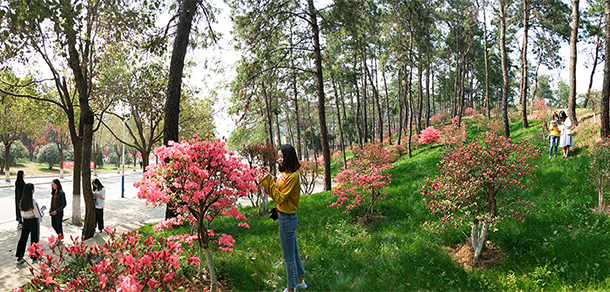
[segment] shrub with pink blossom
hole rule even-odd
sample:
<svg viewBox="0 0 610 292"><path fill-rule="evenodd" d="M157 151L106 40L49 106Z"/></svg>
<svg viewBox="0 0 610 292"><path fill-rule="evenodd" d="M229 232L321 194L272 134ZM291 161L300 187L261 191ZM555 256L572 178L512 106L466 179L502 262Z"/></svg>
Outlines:
<svg viewBox="0 0 610 292"><path fill-rule="evenodd" d="M367 169L355 170L351 169L343 170L337 174L336 178L339 183L339 185L333 189L332 193L339 196L336 201L327 207L332 208L343 209L343 213L348 213L355 209L367 216L373 215L375 202L386 200L388 193L384 191L391 182L391 174L384 171L394 166L388 164L382 165L370 165Z"/></svg>
<svg viewBox="0 0 610 292"><path fill-rule="evenodd" d="M537 167L530 164L542 153L540 149L528 142L514 143L509 139L487 132L463 147L445 154L438 165L441 173L433 178L427 177L421 193L424 197L425 207L437 220L425 222L423 226L431 229L442 228L462 228L464 222L471 222L471 229L470 240L475 252L474 257L476 263L487 238L489 226L504 218L513 218L521 222L534 211L535 205L520 196L527 187L536 177L533 173Z"/></svg>
<svg viewBox="0 0 610 292"><path fill-rule="evenodd" d="M72 245L58 245L59 240L53 236L49 237L48 243L51 253L45 254L40 243L34 244L28 248L29 253L40 255L40 268L33 266L29 269L33 275L30 282L31 288L36 291L172 291L180 288L187 283L182 271L185 267L198 265L200 261L195 255L185 253L180 240L161 237L157 239L150 237L144 238L138 231L128 232L118 236L107 227L106 232L110 235L110 239L103 245L87 245L82 242L82 237L71 237ZM23 287L12 291L24 291Z"/></svg>
<svg viewBox="0 0 610 292"><path fill-rule="evenodd" d="M306 195L310 195L313 191L315 187L315 181L320 175L320 168L318 163L310 161L300 161L301 166L299 170L301 186L301 190L302 194Z"/></svg>
<svg viewBox="0 0 610 292"><path fill-rule="evenodd" d="M473 108L469 107L464 110L464 115L467 116L471 116L475 115L475 110Z"/></svg>
<svg viewBox="0 0 610 292"><path fill-rule="evenodd" d="M441 131L437 130L432 126L429 127L421 131L420 136L419 134L418 142L423 145L430 145L435 142L438 142L441 135Z"/></svg>
<svg viewBox="0 0 610 292"><path fill-rule="evenodd" d="M159 156L159 163L155 165L148 165L142 181L133 185L140 188L138 198L145 198L147 202L156 206L169 203L180 216L168 220L161 226L167 226L173 224L182 224L182 220L188 220L192 225L197 227L197 241L199 245L205 252L213 290L216 284L216 277L210 250L210 244L213 233L211 225L214 219L222 216L227 217L233 217L238 220L246 220L245 216L239 213L236 207L237 198L246 196L248 191L255 190L253 171L243 164L234 154L224 149L224 143L218 140L210 141L203 141L195 135L195 139L188 142L183 140L179 143L171 143L167 146L162 146L155 149L155 154ZM232 251L233 240L230 235L224 235L218 242L221 251ZM237 225L249 228L248 224L242 222Z"/></svg>
<svg viewBox="0 0 610 292"><path fill-rule="evenodd" d="M433 124L438 124L440 121L439 117L438 117L435 115L434 115L430 117L430 123Z"/></svg>
<svg viewBox="0 0 610 292"><path fill-rule="evenodd" d="M365 169L372 165L378 166L386 164L390 162L392 158L391 152L386 149L382 144L368 143L365 143L362 148L355 147L351 149L351 153L354 155L353 159L348 162L348 169Z"/></svg>
<svg viewBox="0 0 610 292"><path fill-rule="evenodd" d="M441 132L440 139L441 143L444 145L446 150L458 148L462 146L466 142L467 132L464 126L460 127L457 125L458 121L455 117L452 121L452 124L444 126Z"/></svg>

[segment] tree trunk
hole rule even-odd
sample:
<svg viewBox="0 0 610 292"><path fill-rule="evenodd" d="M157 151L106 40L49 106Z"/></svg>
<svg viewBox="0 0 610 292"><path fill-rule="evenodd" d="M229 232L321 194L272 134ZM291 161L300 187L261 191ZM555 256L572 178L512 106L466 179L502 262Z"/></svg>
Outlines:
<svg viewBox="0 0 610 292"><path fill-rule="evenodd" d="M212 256L209 247L205 247L204 249L206 257L206 261L207 263L210 276L210 283L211 281L210 291L216 291L217 282L217 278L212 260Z"/></svg>
<svg viewBox="0 0 610 292"><path fill-rule="evenodd" d="M6 142L4 146L5 150L5 163L4 168L5 172L6 182L10 182L10 148L12 143Z"/></svg>
<svg viewBox="0 0 610 292"><path fill-rule="evenodd" d="M593 83L594 75L596 71L596 68L598 64L599 60L599 52L601 48L601 41L599 37L598 36L596 43L596 48L594 57L593 66L590 77L590 80L588 88L583 105L583 108L586 108L588 104L591 95L591 91Z"/></svg>
<svg viewBox="0 0 610 292"><path fill-rule="evenodd" d="M508 115L508 104L509 82L506 47L506 19L504 1L502 0L498 0L499 7L500 29L501 30L500 37L501 64L502 68L503 78L502 107L502 116L504 127L504 136L506 139L510 138L510 133Z"/></svg>
<svg viewBox="0 0 610 292"><path fill-rule="evenodd" d="M602 184L600 184L600 186L598 188L598 211L599 213L603 213L604 211L603 201L604 197L603 194L603 190L604 188Z"/></svg>
<svg viewBox="0 0 610 292"><path fill-rule="evenodd" d="M529 20L529 0L523 0L523 39L521 59L521 73L520 96L520 101L523 127L526 129L529 128L527 117L527 100L528 78L528 73L527 50L528 42Z"/></svg>
<svg viewBox="0 0 610 292"><path fill-rule="evenodd" d="M576 75L577 53L578 30L579 18L580 15L579 10L579 4L580 0L572 0L572 28L570 38L570 54L569 77L569 89L568 106L568 110L567 115L571 120L573 125L577 127L578 123L575 111L576 109Z"/></svg>
<svg viewBox="0 0 610 292"><path fill-rule="evenodd" d="M297 140L297 148L299 152L298 154L300 159L302 160L303 158L302 145L301 140L302 142L301 133L301 124L299 111L298 98L296 79L296 73L295 75L293 71L293 89L294 91L293 100L295 108L295 120L296 124Z"/></svg>
<svg viewBox="0 0 610 292"><path fill-rule="evenodd" d="M484 222L479 221L471 224L471 236L470 240L474 250L474 261L475 265L477 264L481 253L485 245L488 235L488 225Z"/></svg>
<svg viewBox="0 0 610 292"><path fill-rule="evenodd" d="M485 8L486 10L485 0L482 0L483 21L484 43L484 50L485 72L485 104L486 110L485 112L488 119L490 118L490 112L489 91L489 60L488 55L487 38L486 19L486 15Z"/></svg>
<svg viewBox="0 0 610 292"><path fill-rule="evenodd" d="M383 66L382 69L382 79L383 77L385 95L386 105L387 126L388 132L388 139L390 146L392 143L391 120L391 118L389 106L389 96L388 92L386 76L385 71L385 66Z"/></svg>
<svg viewBox="0 0 610 292"><path fill-rule="evenodd" d="M423 80L423 57L421 51L419 54L418 68L418 72L417 105L417 114L415 118L416 118L416 132L417 134L421 133L421 123L423 104L423 88L422 84Z"/></svg>
<svg viewBox="0 0 610 292"><path fill-rule="evenodd" d="M397 95L399 107L399 113L398 132L397 145L401 145L402 143L403 121L403 110L404 91L402 85L402 77L401 75L402 69L399 68L398 75L397 80L398 78L398 95Z"/></svg>
<svg viewBox="0 0 610 292"><path fill-rule="evenodd" d="M340 145L343 157L344 164L344 168L348 169L347 168L346 154L345 152L344 137L342 127L341 116L339 106L339 100L338 93L335 80L333 79L332 78L332 83L335 97L336 113L337 117L338 127L340 135Z"/></svg>
<svg viewBox="0 0 610 292"><path fill-rule="evenodd" d="M427 58L426 71L426 103L425 122L425 126L427 129L430 125L430 58L428 54Z"/></svg>
<svg viewBox="0 0 610 292"><path fill-rule="evenodd" d="M324 191L331 191L331 171L330 154L326 121L325 108L324 79L323 81L322 62L321 51L319 39L319 31L317 21L316 10L314 6L313 0L308 0L309 11L311 22L312 34L314 46L314 52L316 68L316 73L318 97L318 111L322 149L324 160L324 175L325 182Z"/></svg>
<svg viewBox="0 0 610 292"><path fill-rule="evenodd" d="M600 105L600 137L605 138L609 137L610 133L610 116L609 112L610 94L610 58L606 57L604 61L604 68L603 85L601 98ZM610 30L606 28L605 33L605 56L610 56L610 35ZM605 0L605 11L606 27L610 27L610 0Z"/></svg>
<svg viewBox="0 0 610 292"><path fill-rule="evenodd" d="M261 82L261 87L265 104L265 113L267 124L268 137L269 145L273 146L273 126L272 113L271 106L268 94L267 93L266 86L264 82Z"/></svg>
<svg viewBox="0 0 610 292"><path fill-rule="evenodd" d="M356 100L356 113L355 118L356 124L355 126L357 131L358 141L359 147L362 148L364 139L363 134L363 129L361 129L361 123L362 125L361 116L361 111L360 92L358 86L358 81L355 82Z"/></svg>
<svg viewBox="0 0 610 292"><path fill-rule="evenodd" d="M365 67L366 75L368 75L371 86L373 90L373 96L377 107L378 121L379 133L380 143L383 143L383 119L382 115L383 113L381 107L378 89L373 80L365 61Z"/></svg>
<svg viewBox="0 0 610 292"><path fill-rule="evenodd" d="M535 99L538 87L538 79L539 69L541 64L539 61L538 63L534 77L534 80L535 82L533 87L532 96L531 112L533 115L534 105Z"/></svg>

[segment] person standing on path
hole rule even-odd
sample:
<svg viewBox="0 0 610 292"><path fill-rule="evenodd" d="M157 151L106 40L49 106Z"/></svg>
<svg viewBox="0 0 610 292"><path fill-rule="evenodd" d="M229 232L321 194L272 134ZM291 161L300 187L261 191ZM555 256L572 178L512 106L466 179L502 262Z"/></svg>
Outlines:
<svg viewBox="0 0 610 292"><path fill-rule="evenodd" d="M51 216L51 220L52 226L55 231L58 235L60 239L63 238L63 211L66 206L66 201L65 194L63 190L60 182L57 178L52 181L52 187L51 196L52 194L51 207L49 213Z"/></svg>
<svg viewBox="0 0 610 292"><path fill-rule="evenodd" d="M296 228L298 223L297 210L299 205L300 195L300 178L299 171L300 165L294 147L290 145L282 145L278 152L278 160L280 175L276 183L268 172L260 179L260 185L262 185L269 196L274 200L278 215L279 223L279 232L283 256L286 266L288 287L283 292L292 292L296 289L302 290L308 288L302 277L305 272L303 266L298 248L296 234Z"/></svg>
<svg viewBox="0 0 610 292"><path fill-rule="evenodd" d="M39 235L40 228L39 221L43 215L35 199L33 199L33 194L35 190L33 184L29 183L25 184L23 193L20 204L21 215L23 220L23 227L21 231L21 235L17 247L16 255L17 259L17 264L22 264L26 261L23 259L26 248L27 240L31 233L31 244L38 243L40 234ZM31 256L33 263L37 263L38 259L36 255Z"/></svg>
<svg viewBox="0 0 610 292"><path fill-rule="evenodd" d="M96 224L98 228L98 234L102 232L104 228L103 215L103 211L105 204L105 188L97 178L92 182L93 190L93 196L95 197L96 217Z"/></svg>
<svg viewBox="0 0 610 292"><path fill-rule="evenodd" d="M571 134L571 128L572 124L570 119L563 110L560 114L561 127L560 125L561 134L559 143L559 147L562 147L563 157L565 160L569 153L570 147L573 147L573 142Z"/></svg>
<svg viewBox="0 0 610 292"><path fill-rule="evenodd" d="M23 221L21 215L20 207L19 207L25 184L24 179L24 171L20 169L17 173L17 178L15 182L15 197L16 217L16 221L18 221L18 229L21 229L23 225Z"/></svg>

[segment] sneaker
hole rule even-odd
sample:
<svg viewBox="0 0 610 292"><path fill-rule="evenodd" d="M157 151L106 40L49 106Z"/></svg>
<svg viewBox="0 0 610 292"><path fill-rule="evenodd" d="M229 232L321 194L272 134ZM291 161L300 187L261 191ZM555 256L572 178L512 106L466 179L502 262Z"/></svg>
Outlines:
<svg viewBox="0 0 610 292"><path fill-rule="evenodd" d="M286 288L282 291L284 292L288 292L290 291Z"/></svg>
<svg viewBox="0 0 610 292"><path fill-rule="evenodd" d="M302 283L296 285L296 289L303 290L307 289L308 286L307 285L303 279Z"/></svg>
<svg viewBox="0 0 610 292"><path fill-rule="evenodd" d="M549 160L552 159L551 155L550 157L549 155Z"/></svg>
<svg viewBox="0 0 610 292"><path fill-rule="evenodd" d="M17 260L17 264L20 265L24 264L26 262L25 259L22 258Z"/></svg>

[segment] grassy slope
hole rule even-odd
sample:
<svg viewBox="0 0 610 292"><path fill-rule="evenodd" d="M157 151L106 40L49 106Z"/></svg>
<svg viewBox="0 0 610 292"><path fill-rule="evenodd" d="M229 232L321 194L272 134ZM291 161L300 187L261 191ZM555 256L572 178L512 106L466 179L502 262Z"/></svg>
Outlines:
<svg viewBox="0 0 610 292"><path fill-rule="evenodd" d="M414 150L414 157L396 163L389 192L394 201L381 203L376 208L378 214L388 218L365 228L352 223L354 217L326 207L337 198L328 192L301 197L297 235L306 273L305 277L310 291L333 291L338 290L371 291L420 290L453 291L578 290L610 290L610 261L608 255L610 248L610 222L607 216L593 214L590 210L597 202L594 190L586 183L587 171L586 151L581 147L574 156L564 160L559 157L549 161L546 153L536 162L539 166L533 192L521 194L537 205L541 211L528 218L524 223L500 222L497 232L492 232L489 239L499 246L506 255L504 262L492 269L466 271L451 259L441 247L464 242L464 236L455 230L436 236L421 229L420 223L429 219L418 190L424 178L439 173L436 167L442 148ZM246 207L241 211L248 215L249 230L237 226L233 218L216 221L216 234L232 234L236 241L234 253L214 252L215 266L222 282L236 291L273 290L281 291L286 283L277 223L265 217L258 216L253 208ZM511 128L513 139L541 137L540 128L535 127L525 130L516 122ZM476 126L469 126L469 133L476 133ZM580 138L575 132L575 140Z"/></svg>

